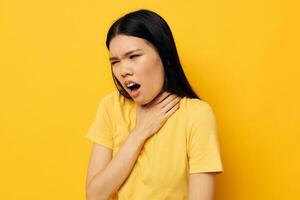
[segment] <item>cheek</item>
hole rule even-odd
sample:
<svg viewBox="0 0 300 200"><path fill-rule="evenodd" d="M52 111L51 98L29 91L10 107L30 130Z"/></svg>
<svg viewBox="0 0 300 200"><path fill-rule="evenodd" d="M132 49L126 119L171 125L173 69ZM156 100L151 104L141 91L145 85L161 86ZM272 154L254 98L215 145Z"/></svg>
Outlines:
<svg viewBox="0 0 300 200"><path fill-rule="evenodd" d="M120 80L119 73L116 69L112 68L112 70L111 68L112 72L116 79Z"/></svg>
<svg viewBox="0 0 300 200"><path fill-rule="evenodd" d="M163 66L159 63L150 63L152 64L144 68L143 73L144 76L143 76L147 81L148 85L153 86L154 83L156 85L154 86L159 86L163 83L164 79L164 71Z"/></svg>
<svg viewBox="0 0 300 200"><path fill-rule="evenodd" d="M117 78L119 73L116 67L112 67L112 70L111 68L113 75L114 73L115 78L116 76Z"/></svg>
<svg viewBox="0 0 300 200"><path fill-rule="evenodd" d="M150 74L152 75L156 75L153 77L156 77L163 72L163 67L161 62L159 58L151 58L149 59L144 61L144 65L145 64L143 68L144 69L144 73L150 75Z"/></svg>

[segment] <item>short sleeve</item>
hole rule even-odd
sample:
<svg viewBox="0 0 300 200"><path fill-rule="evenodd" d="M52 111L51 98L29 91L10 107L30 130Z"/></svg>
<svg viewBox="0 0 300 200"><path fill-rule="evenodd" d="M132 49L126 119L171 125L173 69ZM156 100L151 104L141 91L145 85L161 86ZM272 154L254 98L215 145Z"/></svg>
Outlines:
<svg viewBox="0 0 300 200"><path fill-rule="evenodd" d="M215 117L214 113L212 109L208 103L201 100L194 101L193 110L190 115L191 127L190 127L188 147L189 167L189 173L212 172L223 172L223 168L221 158L219 145L217 133L217 126Z"/></svg>
<svg viewBox="0 0 300 200"><path fill-rule="evenodd" d="M109 103L109 96L105 96L100 102L98 105L97 111L93 121L85 136L85 138L86 138L96 143L104 146L108 148L113 149L113 145L112 126L112 121L109 115L108 109L109 110L111 106Z"/></svg>

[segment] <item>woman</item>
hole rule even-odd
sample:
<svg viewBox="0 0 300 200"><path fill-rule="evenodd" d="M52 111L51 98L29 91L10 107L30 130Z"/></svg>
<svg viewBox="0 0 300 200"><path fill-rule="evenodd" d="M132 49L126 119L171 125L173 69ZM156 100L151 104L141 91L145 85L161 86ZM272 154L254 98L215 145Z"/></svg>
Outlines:
<svg viewBox="0 0 300 200"><path fill-rule="evenodd" d="M163 18L154 12L149 10L142 9L127 14L115 21L108 31L106 43L110 58L113 79L118 90L107 95L100 101L95 119L86 135L87 138L94 142L89 163L86 186L87 200L114 199L125 200L162 200L169 199L174 200L191 199L212 200L214 191L214 175L223 171L218 142L215 117L212 109L209 104L199 98L192 89L185 76L179 60L175 44L170 28Z"/></svg>

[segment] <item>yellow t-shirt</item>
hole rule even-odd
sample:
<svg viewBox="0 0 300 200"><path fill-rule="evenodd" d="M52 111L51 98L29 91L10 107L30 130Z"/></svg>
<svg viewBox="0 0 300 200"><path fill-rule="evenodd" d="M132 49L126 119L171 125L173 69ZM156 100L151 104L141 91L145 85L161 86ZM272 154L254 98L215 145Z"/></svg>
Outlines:
<svg viewBox="0 0 300 200"><path fill-rule="evenodd" d="M159 131L148 139L144 145L130 174L115 196L110 199L117 200L184 200L188 198L188 181L189 173L210 172L223 172L223 169L219 147L216 122L214 114L212 109L208 103L202 100L184 97L180 101L180 107L165 123ZM135 125L136 113L136 103L120 95L118 91L115 91L102 98L98 106L97 112L92 124L85 137L94 142L100 144L113 150L113 158Z"/></svg>

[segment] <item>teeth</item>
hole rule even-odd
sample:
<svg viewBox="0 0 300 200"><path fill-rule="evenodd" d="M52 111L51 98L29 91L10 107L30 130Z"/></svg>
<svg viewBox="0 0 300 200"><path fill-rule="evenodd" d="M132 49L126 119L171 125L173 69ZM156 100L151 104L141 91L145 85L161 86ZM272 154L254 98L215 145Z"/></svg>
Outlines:
<svg viewBox="0 0 300 200"><path fill-rule="evenodd" d="M130 83L126 85L128 86L126 87L130 87L136 84L134 83Z"/></svg>

